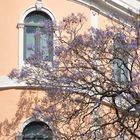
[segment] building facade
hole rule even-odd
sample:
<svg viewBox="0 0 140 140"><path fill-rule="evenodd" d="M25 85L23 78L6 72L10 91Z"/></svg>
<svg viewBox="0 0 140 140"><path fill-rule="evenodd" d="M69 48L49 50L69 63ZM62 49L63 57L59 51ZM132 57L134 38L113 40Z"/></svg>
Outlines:
<svg viewBox="0 0 140 140"><path fill-rule="evenodd" d="M18 83L15 81L8 78L8 75L13 68L21 69L24 64L25 59L29 57L34 53L30 51L25 47L34 45L43 48L44 45L47 46L46 41L42 41L47 38L42 33L41 37L34 34L38 31L43 33L42 27L42 23L48 19L54 22L58 23L65 17L73 13L82 13L87 18L87 22L84 26L84 30L85 30L92 26L96 28L103 27L108 23L109 25L108 16L112 11L116 12L120 15L122 22L126 17L130 18L128 7L132 8L133 13L137 15L138 9L137 5L140 3L136 1L137 4L133 6L120 0L116 0L107 1L101 0L97 1L87 0L59 0L59 2L55 0L29 0L27 1L16 0L12 1L2 1L0 7L0 15L1 19L0 26L0 87L0 140L25 140L29 138L39 139L39 138L57 139L55 130L53 125L48 118L39 117L34 117L33 110L40 102L40 101L45 95L43 91L36 89L26 90L27 86L22 83ZM53 49L44 50L45 54L43 55L43 59L52 60L53 53ZM39 130L43 130L38 135L34 136ZM34 52L39 50L35 49ZM47 132L46 136L44 132ZM9 130L7 129L12 128Z"/></svg>

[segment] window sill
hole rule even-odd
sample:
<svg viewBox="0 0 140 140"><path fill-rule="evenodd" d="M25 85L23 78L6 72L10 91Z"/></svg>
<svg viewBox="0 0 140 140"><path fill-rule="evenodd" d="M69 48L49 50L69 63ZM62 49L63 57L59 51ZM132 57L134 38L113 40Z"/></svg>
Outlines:
<svg viewBox="0 0 140 140"><path fill-rule="evenodd" d="M18 83L16 80L12 79L11 79L7 76L0 76L0 90L8 89L13 88L18 88L21 87L19 88L23 87L21 88L26 87L28 86L24 83Z"/></svg>

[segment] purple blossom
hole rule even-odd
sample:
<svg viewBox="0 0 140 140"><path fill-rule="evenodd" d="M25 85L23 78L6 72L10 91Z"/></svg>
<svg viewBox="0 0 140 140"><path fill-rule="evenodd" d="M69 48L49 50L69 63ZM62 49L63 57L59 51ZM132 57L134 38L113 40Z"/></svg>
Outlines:
<svg viewBox="0 0 140 140"><path fill-rule="evenodd" d="M83 74L86 78L88 76L92 76L93 72L88 70L84 70L86 71L83 71Z"/></svg>
<svg viewBox="0 0 140 140"><path fill-rule="evenodd" d="M136 48L138 45L136 40L132 39L130 43L128 45L129 48Z"/></svg>
<svg viewBox="0 0 140 140"><path fill-rule="evenodd" d="M76 36L74 40L69 44L69 48L75 48L77 46L83 45L84 43L83 38L80 34L79 36Z"/></svg>
<svg viewBox="0 0 140 140"><path fill-rule="evenodd" d="M49 34L52 34L53 30L54 23L50 20L46 20L44 25L45 27L45 32Z"/></svg>
<svg viewBox="0 0 140 140"><path fill-rule="evenodd" d="M111 31L107 31L106 34L107 37L109 37L113 36L113 32Z"/></svg>
<svg viewBox="0 0 140 140"><path fill-rule="evenodd" d="M135 107L136 111L140 111L140 103L138 105L137 103Z"/></svg>
<svg viewBox="0 0 140 140"><path fill-rule="evenodd" d="M83 39L82 35L78 35L80 36L76 36L75 40L74 38L75 43L80 44L78 45L83 45L84 42Z"/></svg>
<svg viewBox="0 0 140 140"><path fill-rule="evenodd" d="M129 86L132 88L138 85L138 81L136 80L132 80L134 81L129 82Z"/></svg>
<svg viewBox="0 0 140 140"><path fill-rule="evenodd" d="M54 52L55 50L55 55L58 56L60 56L60 54L68 52L66 51L69 49L62 45L58 46L56 46Z"/></svg>
<svg viewBox="0 0 140 140"><path fill-rule="evenodd" d="M19 74L19 71L16 69L14 69L9 73L8 77L12 79L14 78L18 78Z"/></svg>
<svg viewBox="0 0 140 140"><path fill-rule="evenodd" d="M58 56L62 53L62 48L60 46L56 46L55 51L55 55Z"/></svg>
<svg viewBox="0 0 140 140"><path fill-rule="evenodd" d="M72 14L62 19L64 20L58 24L60 25L56 27L58 28L56 29L60 30L64 30L66 33L71 34L73 33L73 26L75 30L77 26L78 28L79 24L80 24L87 19L83 16L83 14L78 13L76 16L73 12Z"/></svg>
<svg viewBox="0 0 140 140"><path fill-rule="evenodd" d="M136 29L139 29L140 27L140 21L138 20L137 19L136 25Z"/></svg>
<svg viewBox="0 0 140 140"><path fill-rule="evenodd" d="M117 34L116 37L117 41L121 42L126 40L126 35L122 32L121 32Z"/></svg>
<svg viewBox="0 0 140 140"><path fill-rule="evenodd" d="M126 32L131 33L131 32L135 32L135 29L132 27L127 27L126 30Z"/></svg>
<svg viewBox="0 0 140 140"><path fill-rule="evenodd" d="M54 98L56 95L56 90L54 89L50 89L48 92L48 97L50 98Z"/></svg>
<svg viewBox="0 0 140 140"><path fill-rule="evenodd" d="M37 53L33 55L27 59L26 60L26 64L29 64L33 66L38 67L40 66L42 60L42 56L41 53L37 52L39 53Z"/></svg>
<svg viewBox="0 0 140 140"><path fill-rule="evenodd" d="M82 71L76 70L78 71L73 71L73 73L71 77L73 77L70 79L76 80L80 80L81 78L81 81L84 77L84 79L88 77L92 77L93 74L92 71L85 69L86 70L83 69Z"/></svg>
<svg viewBox="0 0 140 140"><path fill-rule="evenodd" d="M53 40L51 39L50 38L47 42L47 46L45 47L52 47L53 45Z"/></svg>
<svg viewBox="0 0 140 140"><path fill-rule="evenodd" d="M22 69L19 74L19 78L23 79L24 78L28 77L29 74L28 73L26 70L27 69Z"/></svg>
<svg viewBox="0 0 140 140"><path fill-rule="evenodd" d="M56 60L53 61L53 66L56 67L58 67L60 62Z"/></svg>
<svg viewBox="0 0 140 140"><path fill-rule="evenodd" d="M74 80L75 79L80 79L82 77L80 72L78 71L74 71L72 76Z"/></svg>
<svg viewBox="0 0 140 140"><path fill-rule="evenodd" d="M133 78L137 78L140 74L139 72L135 72L134 74L133 72Z"/></svg>
<svg viewBox="0 0 140 140"><path fill-rule="evenodd" d="M62 77L59 81L60 83L65 84L70 84L72 81L72 79L68 77Z"/></svg>
<svg viewBox="0 0 140 140"><path fill-rule="evenodd" d="M107 37L106 34L106 32L102 30L97 29L93 29L93 41L95 46L101 45L105 43L102 41L105 41L105 39L104 40L102 39ZM92 44L93 44L93 43L92 42Z"/></svg>

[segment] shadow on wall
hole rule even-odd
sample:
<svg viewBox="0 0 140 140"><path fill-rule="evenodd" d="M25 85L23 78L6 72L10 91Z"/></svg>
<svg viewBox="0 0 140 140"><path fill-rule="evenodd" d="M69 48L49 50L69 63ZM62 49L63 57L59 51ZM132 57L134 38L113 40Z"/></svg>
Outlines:
<svg viewBox="0 0 140 140"><path fill-rule="evenodd" d="M43 98L40 96L38 91L28 90L23 90L20 95L20 98L18 104L17 103L18 108L13 119L9 120L7 118L5 121L1 122L0 123L0 139L8 140L12 140L16 137L19 127L20 126L22 121L30 117L33 117L33 114L34 110L32 109L36 108L34 107L40 104Z"/></svg>
<svg viewBox="0 0 140 140"><path fill-rule="evenodd" d="M39 137L47 138L45 137L55 140L65 140L69 139L70 140L74 138L74 139L79 140L83 139L83 137L90 140L92 135L90 131L88 132L90 125L91 125L89 117L91 117L92 116L87 116L84 114L90 110L89 106L85 107L85 110L80 114L81 107L80 106L82 98L79 96L74 96L70 94L67 95L67 101L65 97L66 94L61 93L55 89L49 89L48 91L32 90L24 90L21 92L20 99L18 103L18 108L12 120L6 120L0 123L0 139L7 140L19 140L23 140L23 138L41 138ZM87 132L83 135L79 133ZM39 129L43 132L38 131ZM31 119L26 119L29 118ZM47 135L42 135L45 134Z"/></svg>

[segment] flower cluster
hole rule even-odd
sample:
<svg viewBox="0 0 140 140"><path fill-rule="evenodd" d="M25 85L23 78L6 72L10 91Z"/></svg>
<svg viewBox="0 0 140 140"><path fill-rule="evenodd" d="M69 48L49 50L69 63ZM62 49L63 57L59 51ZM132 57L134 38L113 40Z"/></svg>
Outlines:
<svg viewBox="0 0 140 140"><path fill-rule="evenodd" d="M14 78L18 78L19 76L19 71L17 69L13 69L9 74L8 77L12 79Z"/></svg>

